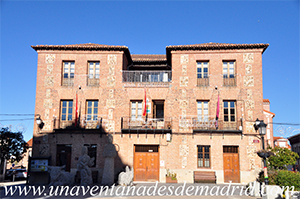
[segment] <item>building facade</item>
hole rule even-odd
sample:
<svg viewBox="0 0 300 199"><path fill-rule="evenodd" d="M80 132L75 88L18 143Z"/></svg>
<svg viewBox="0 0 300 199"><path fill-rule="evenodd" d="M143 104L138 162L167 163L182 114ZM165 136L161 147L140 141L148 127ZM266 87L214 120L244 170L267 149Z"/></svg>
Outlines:
<svg viewBox="0 0 300 199"><path fill-rule="evenodd" d="M299 156L300 157L300 133L298 134L297 134L288 138L288 141L289 139L291 145L291 149L292 151L297 153ZM298 160L297 160L295 165L295 169L297 169L297 171L300 171L300 158L298 158Z"/></svg>
<svg viewBox="0 0 300 199"><path fill-rule="evenodd" d="M273 148L274 146L273 129L273 118L275 117L275 113L271 112L270 109L270 103L269 99L263 99L263 105L264 121L267 125L266 129L265 142L265 146L269 147L268 146Z"/></svg>
<svg viewBox="0 0 300 199"><path fill-rule="evenodd" d="M35 114L41 116L44 126L34 126L33 157L49 157L49 165L66 165L66 171L76 172L76 166L82 146L88 146L90 156L95 157L95 162L91 169L98 172L98 182L101 182L104 164L103 151L106 144L112 139L118 155L115 159L115 176L127 165L134 168L134 181L157 181L164 182L167 169L177 174L178 182L194 182L194 171L214 171L217 183L235 182L244 183L255 180L261 168L261 160L255 152L261 148L260 137L253 127L256 118L264 120L264 109L262 75L262 55L269 44L230 44L208 43L192 45L166 46L166 55L131 55L128 47L93 44L65 45L39 45L31 47L38 52L37 86ZM42 182L43 175L31 174L31 182Z"/></svg>

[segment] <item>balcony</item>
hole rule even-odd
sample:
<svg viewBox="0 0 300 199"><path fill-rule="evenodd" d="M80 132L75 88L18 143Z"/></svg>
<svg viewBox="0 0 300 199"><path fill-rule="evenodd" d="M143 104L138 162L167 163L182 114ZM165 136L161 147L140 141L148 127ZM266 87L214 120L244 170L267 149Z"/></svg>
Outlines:
<svg viewBox="0 0 300 199"><path fill-rule="evenodd" d="M166 132L171 132L172 126L172 119L166 120L163 118L158 119L154 118L147 118L143 117L139 119L133 119L130 117L122 117L121 120L121 129L123 133L130 132L150 132L148 133L155 132L163 132L168 133Z"/></svg>
<svg viewBox="0 0 300 199"><path fill-rule="evenodd" d="M57 130L57 129L61 130L66 129L104 129L108 126L109 121L106 119L102 118L104 117L98 116L96 120L86 120L85 116L84 115L80 118L79 118L77 123L75 126L75 119L68 121L63 121L58 119L54 119L53 125L53 129Z"/></svg>
<svg viewBox="0 0 300 199"><path fill-rule="evenodd" d="M72 78L63 78L62 81L62 86L70 86L70 87L74 85L74 77Z"/></svg>
<svg viewBox="0 0 300 199"><path fill-rule="evenodd" d="M232 86L236 86L236 77L232 77L228 78L227 76L223 76L223 86L230 86L228 87Z"/></svg>
<svg viewBox="0 0 300 199"><path fill-rule="evenodd" d="M99 86L100 82L99 78L90 78L88 75L87 80L87 85L90 86Z"/></svg>
<svg viewBox="0 0 300 199"><path fill-rule="evenodd" d="M205 78L197 78L197 86L200 87L205 86L209 86L209 77Z"/></svg>
<svg viewBox="0 0 300 199"><path fill-rule="evenodd" d="M122 82L124 83L128 83L128 85L137 86L138 88L140 84L141 88L143 86L150 85L165 86L167 87L169 83L170 81L171 83L171 77L172 73L173 72L164 70L165 71L122 71Z"/></svg>
<svg viewBox="0 0 300 199"><path fill-rule="evenodd" d="M196 116L185 116L187 117L180 116L179 121L179 128L182 129L191 129L195 132L200 131L241 131L240 128L241 125L242 127L242 123L240 122L225 122L222 120L216 120L215 116L210 116L206 118L201 118L201 119Z"/></svg>

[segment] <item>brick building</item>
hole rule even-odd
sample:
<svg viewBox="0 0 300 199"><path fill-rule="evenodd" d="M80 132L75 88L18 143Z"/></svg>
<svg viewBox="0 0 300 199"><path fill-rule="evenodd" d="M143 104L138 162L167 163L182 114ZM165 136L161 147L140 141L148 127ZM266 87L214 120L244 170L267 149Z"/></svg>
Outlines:
<svg viewBox="0 0 300 199"><path fill-rule="evenodd" d="M273 148L274 146L274 141L275 141L273 137L273 118L275 117L275 113L271 112L270 109L270 103L269 99L263 99L263 105L264 121L267 125L266 133L265 138L265 146L269 146Z"/></svg>
<svg viewBox="0 0 300 199"><path fill-rule="evenodd" d="M131 55L128 47L93 44L65 45L39 45L31 47L38 52L37 84L35 113L42 118L44 125L41 129L36 124L34 128L33 157L50 157L50 165L66 165L66 170L76 173L76 165L82 146L88 146L90 155L96 158L92 170L98 172L98 182L101 182L104 163L102 152L111 135L119 155L115 159L115 176L127 165L134 168L134 181L156 181L165 182L166 168L176 173L178 182L194 182L194 171L211 171L215 173L217 183L232 182L246 183L255 180L256 175L261 168L261 159L254 153L262 147L258 135L253 126L256 118L264 120L264 109L262 75L262 55L269 44L230 44L208 43L192 45L166 46L166 55ZM31 174L31 182L42 182L47 174ZM146 106L147 116L143 115Z"/></svg>

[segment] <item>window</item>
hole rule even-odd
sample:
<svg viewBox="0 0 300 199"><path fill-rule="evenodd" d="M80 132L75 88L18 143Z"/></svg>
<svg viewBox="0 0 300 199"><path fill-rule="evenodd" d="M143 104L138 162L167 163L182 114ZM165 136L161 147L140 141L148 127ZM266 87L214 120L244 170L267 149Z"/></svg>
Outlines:
<svg viewBox="0 0 300 199"><path fill-rule="evenodd" d="M209 63L207 62L197 62L197 85L200 86L207 86L209 85L208 78L208 67Z"/></svg>
<svg viewBox="0 0 300 199"><path fill-rule="evenodd" d="M73 105L73 101L71 100L65 100L61 101L61 121L72 121L72 115Z"/></svg>
<svg viewBox="0 0 300 199"><path fill-rule="evenodd" d="M89 61L88 64L88 76L87 80L88 82L88 86L97 86L99 85L100 69L100 62L98 61Z"/></svg>
<svg viewBox="0 0 300 199"><path fill-rule="evenodd" d="M209 117L208 112L208 101L197 101L197 113L198 121L208 121Z"/></svg>
<svg viewBox="0 0 300 199"><path fill-rule="evenodd" d="M142 101L131 101L131 120L135 121L136 120L142 120Z"/></svg>
<svg viewBox="0 0 300 199"><path fill-rule="evenodd" d="M87 101L87 106L86 113L87 121L94 121L98 119L98 101Z"/></svg>
<svg viewBox="0 0 300 199"><path fill-rule="evenodd" d="M75 65L75 62L63 62L63 74L62 85L65 86L73 86L74 82Z"/></svg>
<svg viewBox="0 0 300 199"><path fill-rule="evenodd" d="M90 158L94 158L93 164L89 166L92 167L96 167L96 163L97 151L97 144L84 144L84 146L86 146L88 150L88 154L87 154Z"/></svg>
<svg viewBox="0 0 300 199"><path fill-rule="evenodd" d="M98 62L90 62L88 63L89 67L89 71L88 69L89 75L88 77L91 79L99 79L100 71L100 63Z"/></svg>
<svg viewBox="0 0 300 199"><path fill-rule="evenodd" d="M238 153L238 146L223 146L223 153Z"/></svg>
<svg viewBox="0 0 300 199"><path fill-rule="evenodd" d="M235 102L233 101L225 101L223 102L224 112L224 122L235 122Z"/></svg>
<svg viewBox="0 0 300 199"><path fill-rule="evenodd" d="M74 78L75 67L75 63L73 62L64 62L63 65L63 78Z"/></svg>
<svg viewBox="0 0 300 199"><path fill-rule="evenodd" d="M197 62L197 78L208 78L208 62Z"/></svg>
<svg viewBox="0 0 300 199"><path fill-rule="evenodd" d="M234 86L236 85L235 70L235 62L233 61L223 61L223 85L226 86Z"/></svg>
<svg viewBox="0 0 300 199"><path fill-rule="evenodd" d="M198 167L204 167L209 168L210 166L210 146L203 146L199 145L201 146L197 146L198 150Z"/></svg>
<svg viewBox="0 0 300 199"><path fill-rule="evenodd" d="M234 70L235 62L231 61L232 62L228 62L224 61L223 64L223 78L233 78L235 77Z"/></svg>

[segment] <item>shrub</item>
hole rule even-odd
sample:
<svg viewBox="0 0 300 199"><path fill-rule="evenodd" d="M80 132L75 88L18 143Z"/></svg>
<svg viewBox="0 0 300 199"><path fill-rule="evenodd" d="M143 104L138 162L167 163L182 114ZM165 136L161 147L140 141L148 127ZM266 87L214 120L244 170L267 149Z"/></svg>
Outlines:
<svg viewBox="0 0 300 199"><path fill-rule="evenodd" d="M278 175L278 171L276 170L268 170L268 175L269 185L276 185L276 180ZM264 183L264 171L261 171L259 174L259 176L257 180L262 183L263 181Z"/></svg>
<svg viewBox="0 0 300 199"><path fill-rule="evenodd" d="M300 173L298 172L293 172L284 170L280 170L282 171L279 171L277 176L275 180L276 184L280 186L290 186L288 187L294 186L295 188L295 190L300 190Z"/></svg>

